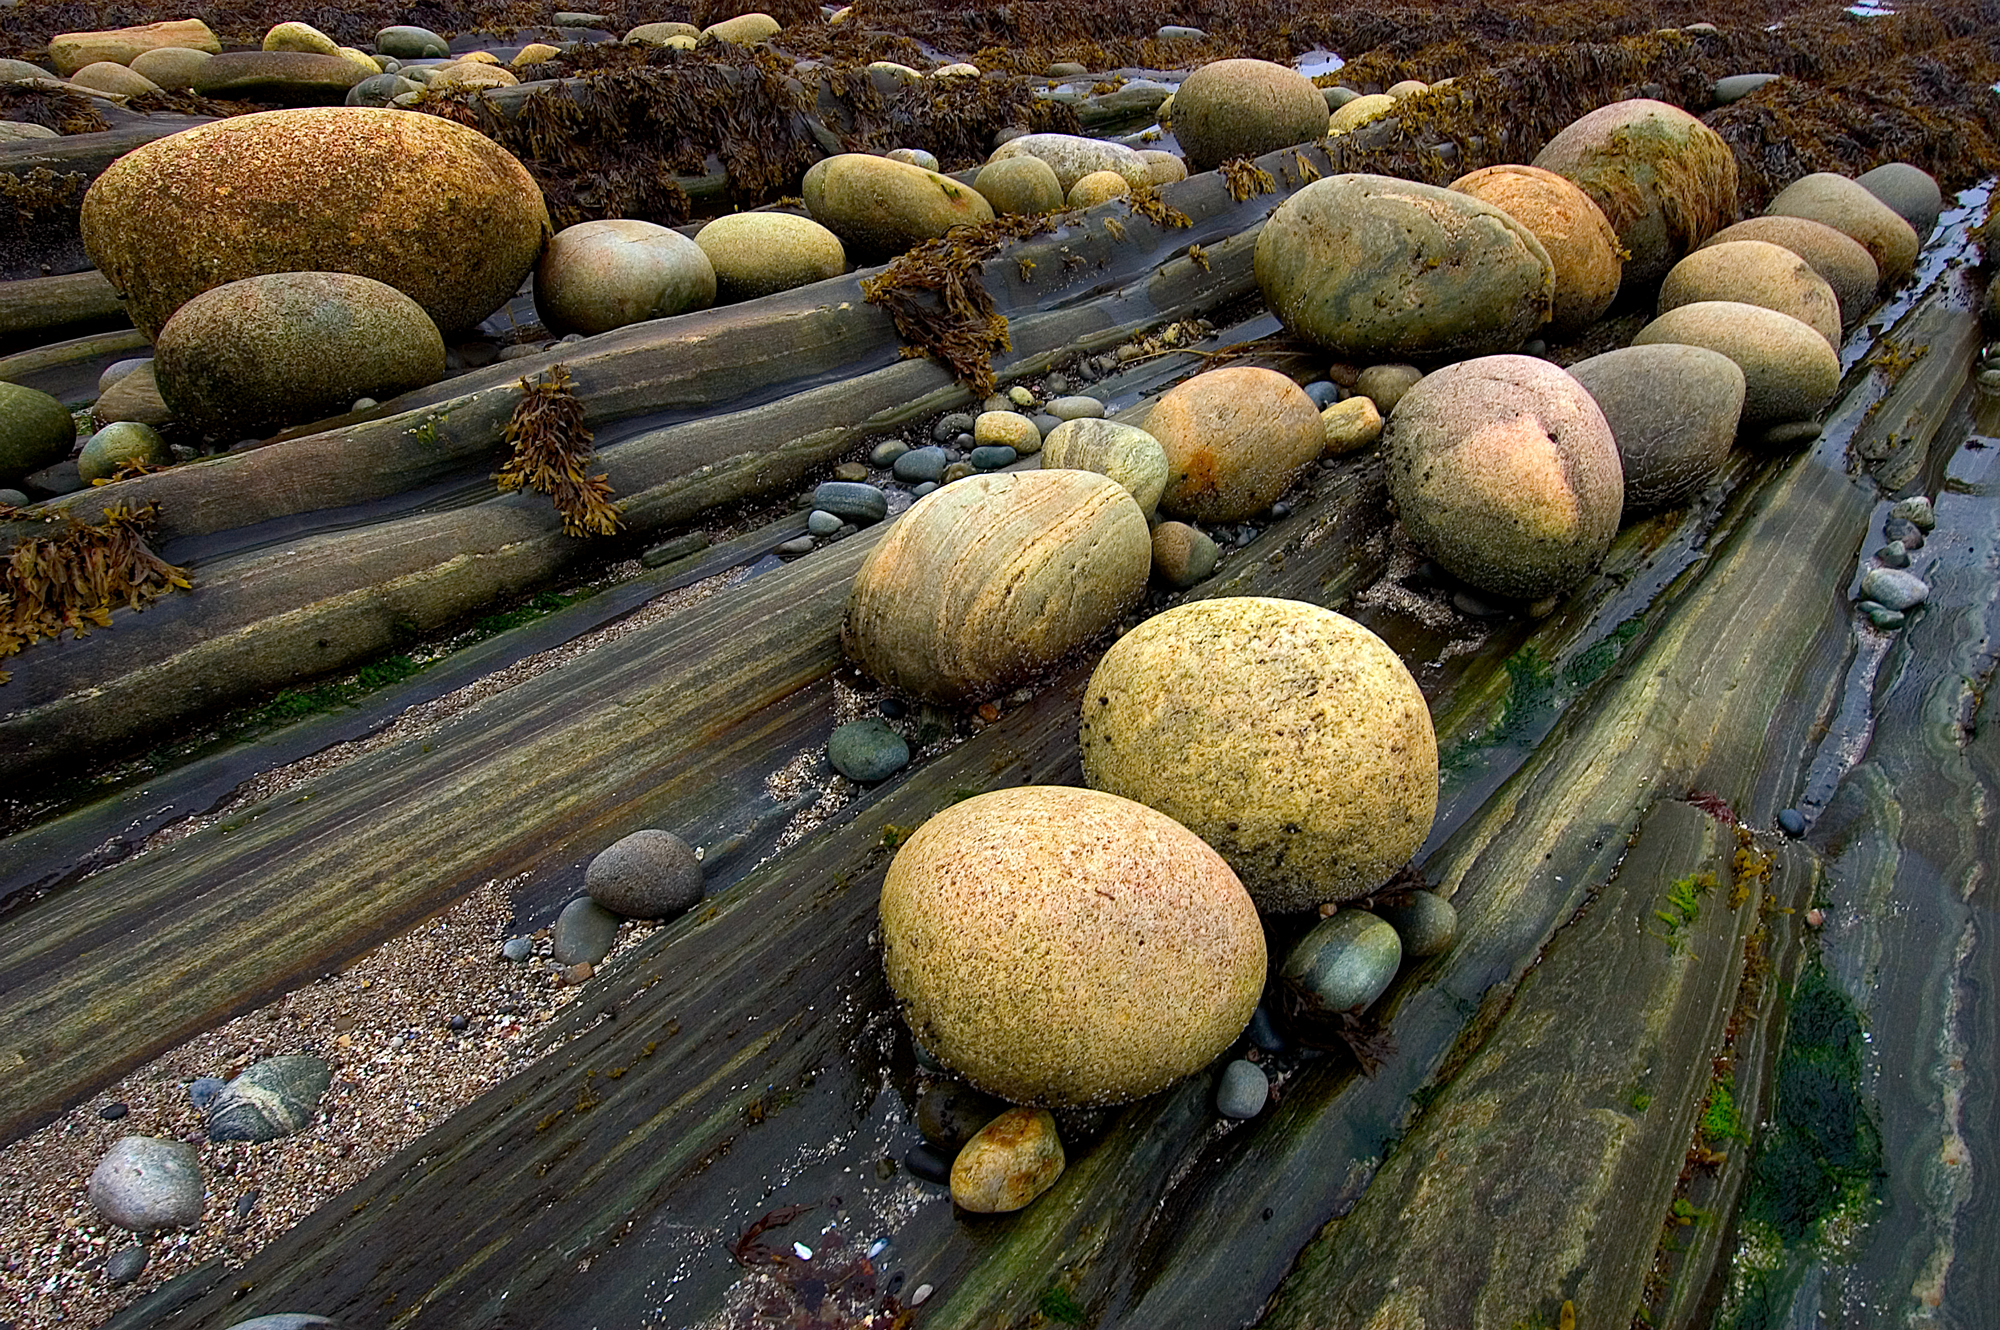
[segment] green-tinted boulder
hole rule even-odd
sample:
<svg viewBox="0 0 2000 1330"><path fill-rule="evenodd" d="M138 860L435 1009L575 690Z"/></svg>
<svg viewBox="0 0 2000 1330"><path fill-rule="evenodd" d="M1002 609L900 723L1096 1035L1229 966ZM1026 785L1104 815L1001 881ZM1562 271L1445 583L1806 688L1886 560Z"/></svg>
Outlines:
<svg viewBox="0 0 2000 1330"><path fill-rule="evenodd" d="M1188 76L1174 95L1174 133L1194 170L1209 171L1226 159L1257 156L1280 148L1320 140L1328 129L1328 114L1324 100L1308 78L1288 66L1257 59L1228 59L1204 65Z"/></svg>
<svg viewBox="0 0 2000 1330"><path fill-rule="evenodd" d="M87 441L78 458L78 473L85 482L113 479L121 469L132 465L159 466L170 464L172 457L168 445L155 429L139 422L121 421L106 425Z"/></svg>
<svg viewBox="0 0 2000 1330"><path fill-rule="evenodd" d="M1675 343L1705 347L1731 358L1743 372L1747 384L1742 420L1745 427L1811 419L1831 400L1840 379L1839 358L1823 336L1795 318L1763 307L1735 301L1705 301L1670 309L1640 330L1632 345Z"/></svg>
<svg viewBox="0 0 2000 1330"><path fill-rule="evenodd" d="M1589 392L1604 414L1619 451L1624 479L1625 515L1629 517L1683 504L1701 492L1728 454L1736 437L1745 395L1745 378L1736 363L1718 352L1697 346L1664 343L1620 348L1576 363L1568 371Z"/></svg>
<svg viewBox="0 0 2000 1330"><path fill-rule="evenodd" d="M1135 186L1151 182L1151 168L1136 151L1123 145L1086 137L1056 133L1033 133L1014 138L995 150L988 162L996 162L1019 156L1031 156L1043 161L1052 168L1065 197L1080 178L1097 171L1115 170Z"/></svg>
<svg viewBox="0 0 2000 1330"><path fill-rule="evenodd" d="M1704 242L1703 248L1746 240L1762 241L1785 247L1806 261L1832 289L1840 306L1843 326L1853 326L1874 306L1881 277L1873 257L1859 242L1823 223L1800 217L1765 216L1744 220L1721 230Z"/></svg>
<svg viewBox="0 0 2000 1330"><path fill-rule="evenodd" d="M217 55L195 72L191 88L201 95L216 98L281 103L288 106L330 106L342 104L348 90L372 73L344 56L284 51L243 51Z"/></svg>
<svg viewBox="0 0 2000 1330"><path fill-rule="evenodd" d="M1042 442L1042 466L1047 469L1069 469L1089 471L1107 476L1125 487L1148 515L1156 509L1168 479L1168 459L1158 440L1138 427L1105 419L1084 418L1062 422Z"/></svg>
<svg viewBox="0 0 2000 1330"><path fill-rule="evenodd" d="M846 271L846 254L838 236L812 219L777 212L745 212L719 217L704 225L693 239L708 257L714 272L718 299L728 302L750 299L837 276Z"/></svg>
<svg viewBox="0 0 2000 1330"><path fill-rule="evenodd" d="M7 382L0 382L0 482L15 484L30 473L65 459L74 445L76 436L74 419L60 401L40 391Z"/></svg>
<svg viewBox="0 0 2000 1330"><path fill-rule="evenodd" d="M1883 283L1895 284L1911 273L1921 242L1911 224L1875 195L1851 179L1824 171L1799 178L1778 194L1766 209L1766 215L1803 217L1831 226L1864 246L1876 262Z"/></svg>
<svg viewBox="0 0 2000 1330"><path fill-rule="evenodd" d="M1065 196L1054 169L1041 159L1029 156L1016 156L990 161L980 169L974 179L974 188L984 196L997 214L1029 214L1049 211L1064 206Z"/></svg>
<svg viewBox="0 0 2000 1330"><path fill-rule="evenodd" d="M808 213L849 245L875 255L900 253L927 240L940 237L954 226L993 220L993 209L976 190L948 177L908 164L869 154L843 154L821 160L806 172L802 189Z"/></svg>
<svg viewBox="0 0 2000 1330"><path fill-rule="evenodd" d="M1841 306L1833 288L1802 258L1783 246L1764 241L1748 240L1703 246L1677 263L1662 283L1658 297L1659 312L1705 300L1739 301L1786 313L1812 327L1837 348L1841 332Z"/></svg>
<svg viewBox="0 0 2000 1330"><path fill-rule="evenodd" d="M582 223L555 234L537 267L534 286L536 312L551 331L592 335L634 323L709 307L716 298L717 278L703 247L674 229L635 219L607 219Z"/></svg>

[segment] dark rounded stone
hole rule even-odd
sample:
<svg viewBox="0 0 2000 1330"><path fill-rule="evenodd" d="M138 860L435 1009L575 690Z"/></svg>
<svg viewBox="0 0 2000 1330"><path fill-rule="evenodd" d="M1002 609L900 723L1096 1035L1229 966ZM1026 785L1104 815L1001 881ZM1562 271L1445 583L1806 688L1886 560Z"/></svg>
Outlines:
<svg viewBox="0 0 2000 1330"><path fill-rule="evenodd" d="M114 1101L105 1104L99 1108L98 1115L103 1121L117 1121L127 1116L129 1112L128 1106L121 1102Z"/></svg>
<svg viewBox="0 0 2000 1330"><path fill-rule="evenodd" d="M974 417L968 413L956 412L945 414L932 428L932 438L937 442L942 443L960 434L970 432L974 424Z"/></svg>
<svg viewBox="0 0 2000 1330"><path fill-rule="evenodd" d="M506 960L514 962L524 962L532 956L534 948L533 939L526 937L514 937L503 944L502 955Z"/></svg>
<svg viewBox="0 0 2000 1330"><path fill-rule="evenodd" d="M199 1077L190 1082L187 1088L190 1102L196 1109L205 1109L212 1105L227 1083L219 1077Z"/></svg>
<svg viewBox="0 0 2000 1330"><path fill-rule="evenodd" d="M1906 551L1914 551L1923 547L1925 540L1922 530L1914 523L1904 518L1892 516L1884 522L1883 533L1889 540L1901 543Z"/></svg>
<svg viewBox="0 0 2000 1330"><path fill-rule="evenodd" d="M1336 403L1339 399L1340 387L1330 380L1321 380L1304 385L1304 390L1309 398L1322 410Z"/></svg>
<svg viewBox="0 0 2000 1330"><path fill-rule="evenodd" d="M831 481L820 484L814 491L812 501L815 508L861 525L882 520L887 514L887 496L880 488L864 482Z"/></svg>
<svg viewBox="0 0 2000 1330"><path fill-rule="evenodd" d="M1254 1010L1245 1032L1251 1043L1259 1049L1268 1053L1283 1052L1288 1046L1288 1042L1278 1030L1266 1007L1260 1003Z"/></svg>
<svg viewBox="0 0 2000 1330"><path fill-rule="evenodd" d="M105 1275L108 1282L115 1286L129 1284L138 1278L149 1262L149 1249L142 1244L133 1243L112 1254L105 1264Z"/></svg>
<svg viewBox="0 0 2000 1330"><path fill-rule="evenodd" d="M1394 929L1377 916L1366 911L1347 909L1319 922L1291 951L1281 971L1283 980L1320 1012L1330 1014L1365 1008L1381 995L1397 972L1402 956L1401 940Z"/></svg>
<svg viewBox="0 0 2000 1330"><path fill-rule="evenodd" d="M448 1027L454 1031L465 1031L469 1026L469 1019L461 1014L453 1014L448 1021Z"/></svg>
<svg viewBox="0 0 2000 1330"><path fill-rule="evenodd" d="M899 719L907 715L909 710L908 705L899 698L893 697L884 697L878 704L878 709L881 715L889 719Z"/></svg>
<svg viewBox="0 0 2000 1330"><path fill-rule="evenodd" d="M1789 837L1796 838L1802 836L1806 829L1806 824L1801 814L1795 809L1787 808L1779 811L1776 820L1781 831Z"/></svg>
<svg viewBox="0 0 2000 1330"><path fill-rule="evenodd" d="M331 1080L331 1068L324 1060L306 1055L283 1055L254 1064L226 1086L210 1110L209 1140L263 1142L296 1134L310 1122Z"/></svg>
<svg viewBox="0 0 2000 1330"><path fill-rule="evenodd" d="M925 1181L940 1185L949 1185L951 1169L951 1160L927 1143L920 1143L909 1150L904 1157L904 1165L912 1174Z"/></svg>
<svg viewBox="0 0 2000 1330"><path fill-rule="evenodd" d="M552 936L552 957L558 965L568 966L583 963L594 965L604 959L615 941L620 918L586 896L571 900L559 914Z"/></svg>
<svg viewBox="0 0 2000 1330"><path fill-rule="evenodd" d="M829 760L840 774L858 783L873 783L885 779L906 767L912 759L907 741L882 719L863 719L842 724L833 731L828 744Z"/></svg>
<svg viewBox="0 0 2000 1330"><path fill-rule="evenodd" d="M598 854L586 869L585 886L591 899L610 912L630 918L661 919L677 916L701 900L703 892L703 868L690 845L669 831L650 828L630 833Z"/></svg>
<svg viewBox="0 0 2000 1330"><path fill-rule="evenodd" d="M774 547L774 553L782 559L793 559L812 553L815 546L814 536L807 534L785 541Z"/></svg>
<svg viewBox="0 0 2000 1330"><path fill-rule="evenodd" d="M970 464L976 471L996 471L1012 464L1018 459L1018 453L1013 447L1005 445L984 445L973 448L969 457Z"/></svg>
<svg viewBox="0 0 2000 1330"><path fill-rule="evenodd" d="M1227 1064L1219 1081L1216 1094L1216 1109L1222 1117L1240 1120L1253 1118L1263 1111L1269 1100L1269 1077L1262 1067L1241 1058Z"/></svg>
<svg viewBox="0 0 2000 1330"><path fill-rule="evenodd" d="M951 460L950 455L941 447L933 445L906 452L895 459L892 469L896 479L908 483L935 482L940 479Z"/></svg>
<svg viewBox="0 0 2000 1330"><path fill-rule="evenodd" d="M1395 929L1401 941L1404 956L1426 957L1440 954L1449 949L1455 940L1457 928L1456 910L1448 900L1430 891L1412 892L1407 901L1378 907L1376 913Z"/></svg>
<svg viewBox="0 0 2000 1330"><path fill-rule="evenodd" d="M1883 566L1896 569L1907 569L1912 563L1906 547L1901 541L1892 541L1876 551L1874 556Z"/></svg>
<svg viewBox="0 0 2000 1330"><path fill-rule="evenodd" d="M954 1153L1008 1106L1005 1102L958 1081L946 1081L933 1086L920 1097L916 1112L917 1125L926 1140L947 1154Z"/></svg>

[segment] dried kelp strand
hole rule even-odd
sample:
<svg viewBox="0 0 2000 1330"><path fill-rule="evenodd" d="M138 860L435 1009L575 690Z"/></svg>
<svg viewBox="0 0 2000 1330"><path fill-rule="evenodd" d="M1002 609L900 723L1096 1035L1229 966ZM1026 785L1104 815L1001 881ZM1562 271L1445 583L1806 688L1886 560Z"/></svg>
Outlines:
<svg viewBox="0 0 2000 1330"><path fill-rule="evenodd" d="M10 656L39 641L56 639L66 632L78 637L112 625L112 611L121 605L136 610L173 590L190 588L187 571L161 560L145 541L157 518L157 503L135 510L117 504L106 508L100 522L87 524L65 514L50 518L52 533L19 538L0 567L0 657ZM0 518L17 517L18 509L0 509ZM0 684L9 677L0 671Z"/></svg>
<svg viewBox="0 0 2000 1330"><path fill-rule="evenodd" d="M503 440L512 450L496 479L502 493L529 488L548 496L562 517L564 533L574 537L615 534L620 528L619 506L612 502L607 476L588 474L593 457L592 434L585 426L585 405L573 390L573 381L565 366L557 364L539 381L521 380L522 396L503 431Z"/></svg>

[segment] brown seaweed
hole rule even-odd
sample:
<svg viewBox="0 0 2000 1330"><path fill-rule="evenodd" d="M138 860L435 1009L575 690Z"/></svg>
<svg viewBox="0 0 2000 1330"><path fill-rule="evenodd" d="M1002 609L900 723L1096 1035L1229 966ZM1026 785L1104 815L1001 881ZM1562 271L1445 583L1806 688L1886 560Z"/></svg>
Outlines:
<svg viewBox="0 0 2000 1330"><path fill-rule="evenodd" d="M15 84L0 84L0 119L34 124L64 135L99 132L110 128L109 122L98 112L89 97L72 91Z"/></svg>
<svg viewBox="0 0 2000 1330"><path fill-rule="evenodd" d="M868 302L886 308L899 334L919 354L927 353L947 365L958 379L981 395L993 393L997 383L990 359L995 352L1012 349L1007 324L980 280L984 265L1011 241L1052 230L1056 219L1043 213L1006 216L991 222L953 228L946 236L924 243L891 262L879 275L862 279L861 290Z"/></svg>
<svg viewBox="0 0 2000 1330"><path fill-rule="evenodd" d="M573 537L614 534L620 529L619 507L611 501L611 489L604 474L590 475L592 433L585 426L586 407L573 390L573 380L564 365L554 365L543 379L521 381L522 395L504 429L503 440L510 448L510 456L495 479L502 493L529 488L548 496L563 519L564 533Z"/></svg>
<svg viewBox="0 0 2000 1330"><path fill-rule="evenodd" d="M99 523L84 523L66 515L49 519L53 533L19 538L0 568L0 658L12 656L38 641L85 635L92 629L112 627L112 611L121 605L136 610L171 591L191 587L186 570L161 560L145 541L157 517L157 504L133 510L120 505L107 506ZM0 507L0 517L17 517L17 510ZM8 679L6 671L0 669L0 684Z"/></svg>

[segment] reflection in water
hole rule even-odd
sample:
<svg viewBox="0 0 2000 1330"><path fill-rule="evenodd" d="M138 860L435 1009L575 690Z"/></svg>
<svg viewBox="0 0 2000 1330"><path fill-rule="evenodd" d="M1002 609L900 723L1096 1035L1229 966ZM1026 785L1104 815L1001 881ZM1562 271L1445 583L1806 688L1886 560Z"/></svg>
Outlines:
<svg viewBox="0 0 2000 1330"><path fill-rule="evenodd" d="M1295 58L1294 63L1299 72L1310 78L1336 71L1343 67L1345 62L1337 53L1317 48L1301 54Z"/></svg>

